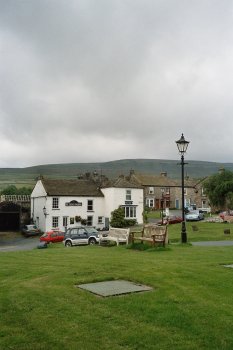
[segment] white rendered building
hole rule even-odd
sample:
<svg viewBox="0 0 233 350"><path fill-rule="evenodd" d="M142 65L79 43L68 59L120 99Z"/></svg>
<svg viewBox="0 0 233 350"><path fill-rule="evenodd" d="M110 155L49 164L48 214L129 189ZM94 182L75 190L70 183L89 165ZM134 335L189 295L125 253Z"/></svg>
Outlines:
<svg viewBox="0 0 233 350"><path fill-rule="evenodd" d="M137 184L128 182L122 175L115 181L108 181L102 186L99 181L95 181L89 177L84 179L70 180L56 180L41 178L38 180L31 195L31 217L33 222L44 232L56 228L65 231L67 226L75 224L78 219L84 219L87 225L102 229L109 226L109 222L111 218L111 212L120 206L125 208L125 218L130 219L135 219L140 225L143 221L142 213L144 209L143 200L143 189Z"/></svg>

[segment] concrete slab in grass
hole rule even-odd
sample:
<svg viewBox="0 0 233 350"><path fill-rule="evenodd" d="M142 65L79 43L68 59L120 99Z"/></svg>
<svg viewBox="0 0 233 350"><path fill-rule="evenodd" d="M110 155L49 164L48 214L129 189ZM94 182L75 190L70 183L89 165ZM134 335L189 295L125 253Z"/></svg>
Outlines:
<svg viewBox="0 0 233 350"><path fill-rule="evenodd" d="M147 286L128 281L122 280L115 280L113 281L106 281L93 283L83 284L78 285L77 287L88 291L101 296L105 297L125 294L139 292L151 291L154 288Z"/></svg>

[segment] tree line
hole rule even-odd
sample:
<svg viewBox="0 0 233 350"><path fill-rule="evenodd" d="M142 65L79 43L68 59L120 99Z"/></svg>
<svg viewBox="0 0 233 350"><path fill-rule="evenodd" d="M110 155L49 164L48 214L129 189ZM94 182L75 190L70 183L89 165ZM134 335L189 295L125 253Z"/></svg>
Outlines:
<svg viewBox="0 0 233 350"><path fill-rule="evenodd" d="M1 195L31 195L32 191L32 188L28 187L22 187L18 188L14 185L10 185L8 186L2 190L0 191Z"/></svg>
<svg viewBox="0 0 233 350"><path fill-rule="evenodd" d="M226 210L233 209L233 172L232 172L228 170L222 170L222 171L207 178L204 183L204 189L205 193L208 197L210 205L217 211L218 210Z"/></svg>

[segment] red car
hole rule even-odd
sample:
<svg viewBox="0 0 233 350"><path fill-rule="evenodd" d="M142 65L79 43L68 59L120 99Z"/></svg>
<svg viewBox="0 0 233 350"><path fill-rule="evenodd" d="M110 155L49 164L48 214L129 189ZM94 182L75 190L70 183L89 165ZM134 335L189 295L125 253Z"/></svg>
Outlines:
<svg viewBox="0 0 233 350"><path fill-rule="evenodd" d="M40 241L42 242L51 243L62 242L64 239L64 232L58 231L54 231L52 230L45 233L40 237Z"/></svg>
<svg viewBox="0 0 233 350"><path fill-rule="evenodd" d="M233 210L227 210L229 211L224 211L219 214L220 218L224 220L225 218L225 216L233 216Z"/></svg>
<svg viewBox="0 0 233 350"><path fill-rule="evenodd" d="M164 224L172 224L181 223L183 221L182 218L182 217L171 215L173 216L165 217L164 216L163 223ZM160 219L159 224L162 224L162 220L161 221Z"/></svg>

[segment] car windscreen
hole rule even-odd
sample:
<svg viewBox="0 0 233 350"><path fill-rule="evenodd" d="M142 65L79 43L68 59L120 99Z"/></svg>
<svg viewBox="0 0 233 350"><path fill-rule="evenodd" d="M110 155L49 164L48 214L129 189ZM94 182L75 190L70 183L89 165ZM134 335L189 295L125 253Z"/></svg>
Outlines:
<svg viewBox="0 0 233 350"><path fill-rule="evenodd" d="M92 227L86 227L85 229L89 234L94 233L98 233L98 231Z"/></svg>

